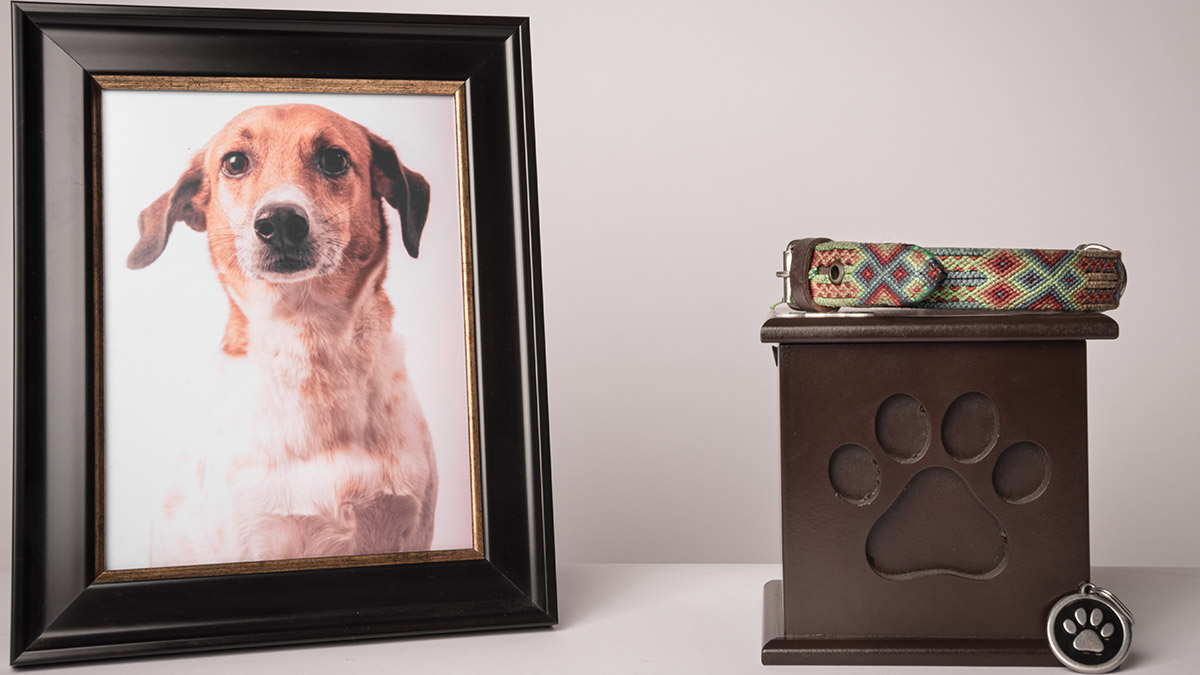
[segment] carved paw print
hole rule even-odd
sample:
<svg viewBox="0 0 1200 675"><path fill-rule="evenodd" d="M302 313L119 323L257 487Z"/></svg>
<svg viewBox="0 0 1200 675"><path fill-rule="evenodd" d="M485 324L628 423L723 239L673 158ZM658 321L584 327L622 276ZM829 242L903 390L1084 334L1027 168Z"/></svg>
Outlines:
<svg viewBox="0 0 1200 675"><path fill-rule="evenodd" d="M972 579L989 579L1002 572L1008 560L1008 536L1002 524L963 476L989 470L986 460L992 459L990 489L996 496L1012 505L1031 503L1043 494L1050 481L1049 455L1038 443L1026 440L1010 444L999 453L993 453L1000 436L1000 416L991 398L978 391L964 393L950 403L940 421L940 448L952 461L936 459L933 422L923 404L910 394L898 393L881 402L875 417L875 439L884 456L901 465L929 465L917 471L887 509L873 523L865 545L868 562L876 573L888 579L905 580L946 573ZM857 507L871 505L880 494L884 474L874 453L862 445L850 443L835 449L829 461L829 480L836 495ZM986 485L986 480L975 480L975 486Z"/></svg>

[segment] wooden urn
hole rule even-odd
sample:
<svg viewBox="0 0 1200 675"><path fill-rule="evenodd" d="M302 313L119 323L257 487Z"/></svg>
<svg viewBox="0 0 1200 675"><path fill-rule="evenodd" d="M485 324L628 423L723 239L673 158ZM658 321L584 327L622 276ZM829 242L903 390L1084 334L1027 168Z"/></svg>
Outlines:
<svg viewBox="0 0 1200 675"><path fill-rule="evenodd" d="M1086 339L1116 339L1119 326L1105 314L975 313L898 310L831 313L788 312L771 315L761 329L762 342L774 343L779 373L782 496L783 578L765 586L763 664L827 664L1056 665L1046 634L1047 616L1054 603L1089 579Z"/></svg>

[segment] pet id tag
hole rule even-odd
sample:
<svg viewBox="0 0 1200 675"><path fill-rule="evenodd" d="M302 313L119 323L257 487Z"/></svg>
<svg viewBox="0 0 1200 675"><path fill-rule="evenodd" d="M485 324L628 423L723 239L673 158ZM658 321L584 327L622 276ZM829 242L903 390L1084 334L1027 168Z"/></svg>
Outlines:
<svg viewBox="0 0 1200 675"><path fill-rule="evenodd" d="M1061 663L1072 670L1083 673L1106 673L1118 667L1127 657L1132 637L1133 615L1123 603L1108 591L1088 582L1081 585L1079 592L1068 595L1059 600L1050 611L1047 626L1050 648Z"/></svg>

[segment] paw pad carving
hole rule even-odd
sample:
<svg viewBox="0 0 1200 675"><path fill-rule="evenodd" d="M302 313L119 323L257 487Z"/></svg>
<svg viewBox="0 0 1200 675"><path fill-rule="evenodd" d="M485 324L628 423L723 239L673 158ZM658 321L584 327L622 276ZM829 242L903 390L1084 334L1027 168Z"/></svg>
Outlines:
<svg viewBox="0 0 1200 675"><path fill-rule="evenodd" d="M866 557L872 569L886 579L905 580L943 574L973 579L989 579L1001 573L1008 562L1008 536L1000 520L985 503L997 499L1016 505L1032 502L1044 493L1050 481L1049 457L1044 448L1034 441L1018 441L995 453L1000 436L1002 420L993 400L982 392L967 392L953 400L942 415L939 438L941 449L955 468L935 465L920 468L874 522L866 539ZM879 450L892 461L906 465L935 462L938 457L930 415L922 403L910 394L898 393L883 400L875 416L875 432ZM847 442L830 454L829 479L836 495L852 505L867 506L874 502L888 476L867 446ZM971 483L963 476L975 472L990 474L991 490L978 487L988 485L981 475Z"/></svg>
<svg viewBox="0 0 1200 675"><path fill-rule="evenodd" d="M924 406L915 398L907 394L892 395L882 403L876 416L876 435L881 448L893 459L902 463L913 463L919 461L927 451L931 438L931 424Z"/></svg>
<svg viewBox="0 0 1200 675"><path fill-rule="evenodd" d="M847 444L838 448L831 457L829 468L830 481L837 495L850 503L861 505L869 504L877 496L881 480L880 468L876 460L866 448L855 444Z"/></svg>
<svg viewBox="0 0 1200 675"><path fill-rule="evenodd" d="M983 505L964 479L952 470L942 467L930 467L922 470L913 477L891 506L876 520L867 538L866 549L869 563L875 572L888 579L905 580L940 574L949 574L974 579L990 578L1001 572L1007 561L1007 534L996 516ZM940 513L957 513L950 527L935 537L926 536L926 523L935 522Z"/></svg>
<svg viewBox="0 0 1200 675"><path fill-rule="evenodd" d="M990 398L978 392L969 392L956 398L947 409L942 426L942 438L946 453L960 462L973 463L982 460L993 448L999 437L999 417L995 406Z"/></svg>

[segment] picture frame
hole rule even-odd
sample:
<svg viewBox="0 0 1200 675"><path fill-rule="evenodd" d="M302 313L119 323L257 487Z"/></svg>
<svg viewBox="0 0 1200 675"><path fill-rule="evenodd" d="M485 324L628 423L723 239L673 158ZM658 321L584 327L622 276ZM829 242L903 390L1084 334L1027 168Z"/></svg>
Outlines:
<svg viewBox="0 0 1200 675"><path fill-rule="evenodd" d="M15 3L13 7L15 134L15 359L14 526L11 664L23 665L247 646L553 625L557 620L528 19ZM459 206L470 442L471 545L448 551L318 557L128 570L106 570L104 517L106 400L104 227L105 161L101 133L105 90L429 94L452 96L457 124L458 184L455 190Z"/></svg>

